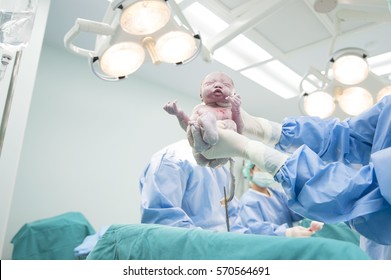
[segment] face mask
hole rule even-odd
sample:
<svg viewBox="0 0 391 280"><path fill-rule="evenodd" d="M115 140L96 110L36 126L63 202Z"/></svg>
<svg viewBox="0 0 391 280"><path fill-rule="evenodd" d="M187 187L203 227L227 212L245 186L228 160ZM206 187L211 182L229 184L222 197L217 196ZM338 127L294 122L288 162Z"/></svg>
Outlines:
<svg viewBox="0 0 391 280"><path fill-rule="evenodd" d="M259 186L264 187L268 187L272 184L275 183L274 179L272 175L266 172L255 171L253 174L251 181L258 185Z"/></svg>

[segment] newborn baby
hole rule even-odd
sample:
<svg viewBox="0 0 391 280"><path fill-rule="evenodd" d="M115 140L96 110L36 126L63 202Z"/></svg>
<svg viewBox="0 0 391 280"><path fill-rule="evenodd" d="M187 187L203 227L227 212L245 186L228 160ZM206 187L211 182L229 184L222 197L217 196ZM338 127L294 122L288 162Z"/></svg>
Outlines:
<svg viewBox="0 0 391 280"><path fill-rule="evenodd" d="M201 128L201 136L205 142L211 145L217 143L218 137L217 126L227 129L232 129L241 134L244 126L240 113L240 109L241 101L240 96L236 94L232 79L224 73L220 72L212 72L205 77L202 82L200 96L203 102L194 107L192 114L189 118L182 110L177 107L176 101L166 103L164 109L170 114L176 116L181 126L187 133L190 144L197 150L201 152L211 147L207 145L203 147L198 146L194 147L194 143L191 131L192 126ZM194 154L198 164L205 166L216 167L224 164L230 159L220 159L208 160L198 152ZM193 130L194 133L200 130ZM196 144L203 145L202 143Z"/></svg>

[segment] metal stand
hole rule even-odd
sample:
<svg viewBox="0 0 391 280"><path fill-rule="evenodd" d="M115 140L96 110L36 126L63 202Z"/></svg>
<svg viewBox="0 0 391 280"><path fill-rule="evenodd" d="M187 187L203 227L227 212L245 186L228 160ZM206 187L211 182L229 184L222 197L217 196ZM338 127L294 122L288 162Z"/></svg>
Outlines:
<svg viewBox="0 0 391 280"><path fill-rule="evenodd" d="M12 104L13 95L16 84L16 80L19 69L21 57L22 55L22 51L17 51L15 54L14 63L9 86L5 104L4 107L3 115L1 120L0 133L0 156L1 156L3 144L4 144L5 134L8 122L10 112Z"/></svg>

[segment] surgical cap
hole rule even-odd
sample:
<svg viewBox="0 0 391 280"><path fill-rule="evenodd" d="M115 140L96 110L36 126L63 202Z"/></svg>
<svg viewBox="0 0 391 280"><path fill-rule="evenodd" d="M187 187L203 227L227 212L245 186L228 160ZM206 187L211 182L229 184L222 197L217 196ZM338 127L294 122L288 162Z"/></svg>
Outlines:
<svg viewBox="0 0 391 280"><path fill-rule="evenodd" d="M250 179L251 177L250 172L253 168L256 165L249 161L247 159L244 163L243 169L242 171L245 178Z"/></svg>

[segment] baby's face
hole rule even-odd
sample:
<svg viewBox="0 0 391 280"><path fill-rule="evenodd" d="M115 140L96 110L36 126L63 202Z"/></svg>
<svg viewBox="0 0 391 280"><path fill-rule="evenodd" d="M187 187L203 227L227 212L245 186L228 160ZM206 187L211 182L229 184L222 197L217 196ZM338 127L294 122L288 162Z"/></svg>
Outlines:
<svg viewBox="0 0 391 280"><path fill-rule="evenodd" d="M226 97L230 96L234 94L234 86L231 78L226 75L227 74L221 73L210 73L204 80L201 86L201 98L205 104L218 102L227 103Z"/></svg>

